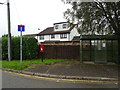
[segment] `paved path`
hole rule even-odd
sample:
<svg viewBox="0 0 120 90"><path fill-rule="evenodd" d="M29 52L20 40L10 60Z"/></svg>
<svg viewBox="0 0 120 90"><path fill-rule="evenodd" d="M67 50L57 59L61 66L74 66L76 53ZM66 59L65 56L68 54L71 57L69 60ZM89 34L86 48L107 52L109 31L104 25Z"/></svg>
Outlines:
<svg viewBox="0 0 120 90"><path fill-rule="evenodd" d="M118 66L116 65L106 65L90 64L82 64L78 61L69 61L67 62L62 62L56 63L52 65L34 65L27 69L26 71L38 73L43 73L48 74L59 75L72 76L76 76L91 77L101 77L114 78L118 79Z"/></svg>

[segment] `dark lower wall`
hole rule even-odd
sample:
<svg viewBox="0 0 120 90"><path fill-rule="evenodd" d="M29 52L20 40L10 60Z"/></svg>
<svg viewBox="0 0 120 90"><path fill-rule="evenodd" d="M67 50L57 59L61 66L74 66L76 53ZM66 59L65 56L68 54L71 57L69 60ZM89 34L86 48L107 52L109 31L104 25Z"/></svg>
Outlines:
<svg viewBox="0 0 120 90"><path fill-rule="evenodd" d="M78 45L45 45L44 48L45 46L44 50L45 48L44 57L44 58L53 59L74 59L79 60L80 58L80 46Z"/></svg>

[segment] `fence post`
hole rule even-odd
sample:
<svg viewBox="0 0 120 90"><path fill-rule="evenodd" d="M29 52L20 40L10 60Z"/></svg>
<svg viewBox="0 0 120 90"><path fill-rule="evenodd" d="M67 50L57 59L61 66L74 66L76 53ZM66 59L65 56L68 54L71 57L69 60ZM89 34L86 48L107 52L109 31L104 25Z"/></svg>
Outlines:
<svg viewBox="0 0 120 90"><path fill-rule="evenodd" d="M82 58L83 60L82 55L82 40L80 40L80 59L81 63L83 61Z"/></svg>

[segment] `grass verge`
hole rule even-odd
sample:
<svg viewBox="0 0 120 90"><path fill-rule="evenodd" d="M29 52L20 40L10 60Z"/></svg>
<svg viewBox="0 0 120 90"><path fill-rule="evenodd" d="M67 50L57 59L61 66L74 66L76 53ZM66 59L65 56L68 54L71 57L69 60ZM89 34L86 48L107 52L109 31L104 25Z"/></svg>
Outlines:
<svg viewBox="0 0 120 90"><path fill-rule="evenodd" d="M23 70L27 68L33 64L52 64L57 62L61 62L65 60L63 59L45 59L43 62L39 59L35 60L24 60L22 61L22 65L20 65L20 61L18 60L8 61L4 61L0 60L0 67L13 69L16 70Z"/></svg>

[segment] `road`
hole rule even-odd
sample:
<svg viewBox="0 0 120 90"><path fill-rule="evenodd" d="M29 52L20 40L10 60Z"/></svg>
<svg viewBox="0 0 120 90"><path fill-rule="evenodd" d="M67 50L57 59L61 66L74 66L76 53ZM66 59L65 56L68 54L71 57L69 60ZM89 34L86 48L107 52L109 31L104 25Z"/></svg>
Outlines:
<svg viewBox="0 0 120 90"><path fill-rule="evenodd" d="M49 78L41 77L37 77L26 75L14 73L2 71L2 88L116 88L119 86L115 83L117 82L101 82L97 81L93 82L94 81L89 81L73 80L57 79Z"/></svg>

